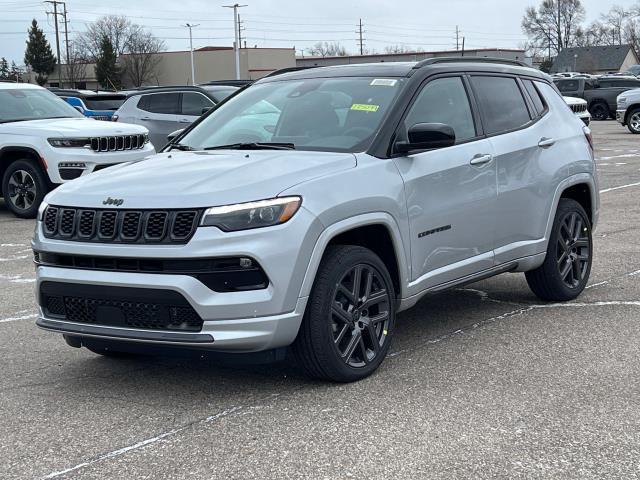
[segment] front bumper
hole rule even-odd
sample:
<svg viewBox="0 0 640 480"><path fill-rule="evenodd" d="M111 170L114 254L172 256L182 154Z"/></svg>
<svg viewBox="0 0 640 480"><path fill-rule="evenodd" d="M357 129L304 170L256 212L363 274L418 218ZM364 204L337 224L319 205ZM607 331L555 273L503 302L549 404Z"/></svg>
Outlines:
<svg viewBox="0 0 640 480"><path fill-rule="evenodd" d="M260 290L225 292L214 292L193 276L177 274L106 271L41 265L37 267L37 292L41 291L42 283L85 285L175 292L183 297L204 322L200 331L172 331L121 327L72 322L49 315L40 306L38 326L47 330L73 335L154 344L185 346L189 345L216 351L253 352L287 346L295 340L306 307L307 297L300 297L300 292L313 247L322 230L322 224L303 207L288 223L279 226L226 234L214 227L199 227L187 245L160 245L100 244L46 239L42 232L42 223L38 222L32 245L35 251L64 254L144 259L162 258L169 259L210 258L246 256L254 259L262 268L269 279L268 287Z"/></svg>
<svg viewBox="0 0 640 480"><path fill-rule="evenodd" d="M623 125L627 124L626 123L625 119L626 115L626 110L624 110L618 109L616 112L616 120Z"/></svg>

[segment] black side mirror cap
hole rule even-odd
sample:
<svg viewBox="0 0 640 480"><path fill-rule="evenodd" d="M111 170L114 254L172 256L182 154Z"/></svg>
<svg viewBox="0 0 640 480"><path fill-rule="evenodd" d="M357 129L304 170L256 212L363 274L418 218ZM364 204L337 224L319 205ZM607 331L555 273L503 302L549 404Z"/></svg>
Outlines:
<svg viewBox="0 0 640 480"><path fill-rule="evenodd" d="M204 107L201 112L201 114L205 114L206 113L214 107Z"/></svg>
<svg viewBox="0 0 640 480"><path fill-rule="evenodd" d="M449 147L455 145L456 141L455 132L451 126L440 123L418 123L409 128L408 135L408 141L400 141L395 143L395 152L405 154L418 151L430 150Z"/></svg>

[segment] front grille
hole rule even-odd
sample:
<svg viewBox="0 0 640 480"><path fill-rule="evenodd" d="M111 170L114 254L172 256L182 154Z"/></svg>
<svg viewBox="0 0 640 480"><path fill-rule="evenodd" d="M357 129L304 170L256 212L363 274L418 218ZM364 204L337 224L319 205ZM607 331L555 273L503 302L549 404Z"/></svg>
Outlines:
<svg viewBox="0 0 640 480"><path fill-rule="evenodd" d="M180 293L168 290L143 289L43 282L39 294L40 305L48 316L77 323L127 328L180 331L201 331L203 320Z"/></svg>
<svg viewBox="0 0 640 480"><path fill-rule="evenodd" d="M111 117L110 116L102 115L96 115L91 117L97 120L106 121L111 121Z"/></svg>
<svg viewBox="0 0 640 480"><path fill-rule="evenodd" d="M104 152L140 149L144 147L146 140L146 136L142 134L135 135L114 136L104 137L99 137L91 138L90 140L91 150L98 152Z"/></svg>
<svg viewBox="0 0 640 480"><path fill-rule="evenodd" d="M174 243L183 244L188 242L195 232L203 210L119 210L85 209L66 207L48 206L44 215L44 235L48 238L101 243Z"/></svg>
<svg viewBox="0 0 640 480"><path fill-rule="evenodd" d="M579 104L577 105L571 105L570 107L574 113L581 113L586 111L587 109L587 105L585 104Z"/></svg>

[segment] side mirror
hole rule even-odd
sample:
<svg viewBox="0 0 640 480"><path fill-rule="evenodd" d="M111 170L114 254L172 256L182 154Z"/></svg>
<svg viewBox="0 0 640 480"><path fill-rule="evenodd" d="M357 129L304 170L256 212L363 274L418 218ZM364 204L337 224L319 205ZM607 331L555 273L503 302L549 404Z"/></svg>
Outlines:
<svg viewBox="0 0 640 480"><path fill-rule="evenodd" d="M202 110L201 114L205 114L206 113L214 107L204 107Z"/></svg>
<svg viewBox="0 0 640 480"><path fill-rule="evenodd" d="M408 135L408 141L400 141L395 144L395 151L399 153L408 153L449 147L455 145L455 133L452 127L448 125L440 123L418 123L409 128Z"/></svg>
<svg viewBox="0 0 640 480"><path fill-rule="evenodd" d="M168 136L167 134L167 139L168 143L172 143L174 139L178 137L184 130L185 129L178 129L178 130L171 132Z"/></svg>

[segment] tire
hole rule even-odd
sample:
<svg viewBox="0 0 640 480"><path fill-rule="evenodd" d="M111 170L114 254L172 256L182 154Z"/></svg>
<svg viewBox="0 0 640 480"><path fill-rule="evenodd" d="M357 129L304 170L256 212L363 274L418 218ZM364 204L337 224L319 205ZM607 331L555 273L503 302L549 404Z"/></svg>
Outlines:
<svg viewBox="0 0 640 480"><path fill-rule="evenodd" d="M627 122L627 127L630 132L634 134L640 134L640 108L635 108L628 113Z"/></svg>
<svg viewBox="0 0 640 480"><path fill-rule="evenodd" d="M299 333L293 345L293 352L299 363L308 375L315 378L337 382L353 382L367 377L377 369L384 359L390 347L395 325L395 293L392 281L385 264L370 250L357 246L332 246L327 249L318 271ZM354 281L355 277L360 278L359 288Z"/></svg>
<svg viewBox="0 0 640 480"><path fill-rule="evenodd" d="M600 121L608 120L610 116L609 106L606 102L602 100L594 101L589 108L589 112L591 113L593 119Z"/></svg>
<svg viewBox="0 0 640 480"><path fill-rule="evenodd" d="M591 226L587 213L579 203L571 199L561 198L557 209L544 263L540 267L525 274L529 286L535 295L546 301L564 301L573 300L581 294L588 282L593 258L593 247Z"/></svg>
<svg viewBox="0 0 640 480"><path fill-rule="evenodd" d="M2 189L6 206L16 216L22 218L36 218L38 209L48 190L48 181L44 172L30 160L22 159L11 163L6 170L2 180Z"/></svg>

